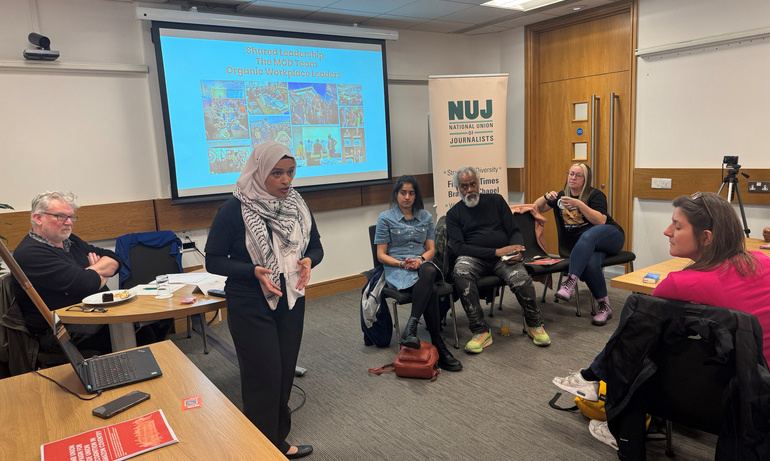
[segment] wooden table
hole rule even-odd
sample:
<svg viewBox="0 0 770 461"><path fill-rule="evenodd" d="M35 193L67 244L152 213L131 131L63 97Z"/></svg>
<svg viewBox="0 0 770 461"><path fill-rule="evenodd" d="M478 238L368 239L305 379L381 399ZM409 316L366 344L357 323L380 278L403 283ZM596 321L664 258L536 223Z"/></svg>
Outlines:
<svg viewBox="0 0 770 461"><path fill-rule="evenodd" d="M693 261L686 258L675 258L670 260L666 261L613 278L610 283L612 287L624 289L634 292L652 294L657 284L650 284L642 282L644 277L647 273L660 273L659 284L671 272L682 270L686 266ZM769 244L761 239L751 238L746 238L746 244L748 251L761 251L770 256L770 250L760 250L759 246L763 244Z"/></svg>
<svg viewBox="0 0 770 461"><path fill-rule="evenodd" d="M192 315L215 311L226 307L226 299L192 292L196 286L188 284L174 291L172 297L167 299L156 299L151 295L138 295L127 302L106 306L107 313L91 312L83 312L78 309L68 311L64 308L55 311L63 323L86 324L109 324L113 351L117 351L136 347L136 339L133 323L137 322L158 320L170 318L181 318ZM179 302L187 296L195 296L197 299L195 303L188 305L183 305ZM205 322L202 322L203 333L205 336Z"/></svg>
<svg viewBox="0 0 770 461"><path fill-rule="evenodd" d="M230 460L286 460L278 450L188 359L173 343L167 341L150 345L163 373L163 377L108 391L91 401L82 401L67 393L51 382L31 373L0 380L0 425L4 434L0 446L0 460L40 460L40 445L111 424L128 420L161 408L180 442L140 455L141 460L187 461L195 459ZM150 399L108 420L92 416L92 409L132 391L139 390L151 394ZM83 395L87 395L70 364L42 370L42 374L54 378L68 388ZM182 411L182 399L201 395L202 407Z"/></svg>

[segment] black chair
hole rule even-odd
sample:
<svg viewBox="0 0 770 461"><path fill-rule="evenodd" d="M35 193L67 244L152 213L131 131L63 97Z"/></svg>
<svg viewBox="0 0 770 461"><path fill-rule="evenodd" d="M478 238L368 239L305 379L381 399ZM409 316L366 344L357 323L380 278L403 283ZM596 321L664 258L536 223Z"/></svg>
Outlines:
<svg viewBox="0 0 770 461"><path fill-rule="evenodd" d="M181 273L179 260L177 255L172 253L172 246L175 242L180 252L182 244L178 237L169 234L173 241L160 246L152 246L136 242L144 240L154 240L150 237L171 231L158 231L139 234L127 234L119 238L123 242L120 248L116 248L116 253L123 258L127 248L130 265L130 274L120 284L120 289L129 289L138 285L153 282L158 275ZM205 332L206 326L205 314L196 314L203 331L204 353L208 355L208 346ZM173 319L159 320L153 329L160 332L168 330L173 323ZM187 316L187 337L191 338L191 316ZM151 327L148 325L141 328Z"/></svg>
<svg viewBox="0 0 770 461"><path fill-rule="evenodd" d="M401 333L398 317L397 306L407 304L411 304L412 300L411 289L403 290L397 290L386 285L381 291L384 296L393 300L392 309L392 315L397 336L398 337ZM454 287L450 284L444 281L436 282L438 286L438 296L443 297L448 296L450 304L451 314L453 322L454 336L455 341L454 345L455 349L459 349L459 341L457 329L453 292L454 294ZM382 265L377 258L377 246L374 242L376 224L369 226L369 236L373 263L375 267Z"/></svg>
<svg viewBox="0 0 770 461"><path fill-rule="evenodd" d="M552 281L552 274L565 272L569 266L569 258L564 258L560 262L550 265L529 265L527 264L539 259L548 258L554 258L541 248L537 239L536 228L536 221L532 213L527 212L525 213L513 213L514 221L522 234L525 248L524 257L525 266L531 277L546 277L541 302L545 302L548 286Z"/></svg>
<svg viewBox="0 0 770 461"><path fill-rule="evenodd" d="M570 258L571 250L566 243L566 237L562 218L560 215L560 209L554 207L553 211L554 213L559 245L559 255L563 258ZM607 255L601 266L604 267L628 264L632 273L634 271L633 262L636 257L633 252L624 250L615 255ZM581 316L578 290L576 288L575 292L577 296L577 316ZM591 295L591 314L594 315L596 314L594 297ZM561 285L565 272L560 275L557 287ZM558 298L554 297L554 302L559 302Z"/></svg>
<svg viewBox="0 0 770 461"><path fill-rule="evenodd" d="M39 369L51 367L68 363L67 358L61 350L55 351L48 351L41 349L37 338L28 331L19 305L15 301L12 276L9 272L0 276L0 378L19 375ZM98 351L83 350L84 356L96 355Z"/></svg>
<svg viewBox="0 0 770 461"><path fill-rule="evenodd" d="M628 460L642 460L646 458L645 423L647 413L667 420L666 454L673 457L672 422L721 436L716 448L728 457L719 459L745 459L733 450L751 440L768 440L770 433L768 399L770 381L762 345L762 329L755 316L738 310L673 301L635 293L627 299L625 309L630 309L638 319L649 316L661 319L660 334L653 334L638 323L618 332L618 336L627 335L619 340L629 344L628 337L639 336L642 349L651 350L650 361L654 366L640 367L632 386L637 390L630 395L612 395L613 377L608 378L608 416L611 426L621 434L621 450ZM627 354L637 346L631 346L609 359L607 366L626 361L639 362L640 356ZM761 423L750 431L741 425L747 420ZM751 451L762 450L765 455L753 459L768 459L765 448L752 447ZM758 401L746 396L754 393L760 396ZM616 347L611 340L606 350ZM754 373L758 379L745 379ZM641 378L653 372L647 380ZM736 410L741 416L735 417Z"/></svg>

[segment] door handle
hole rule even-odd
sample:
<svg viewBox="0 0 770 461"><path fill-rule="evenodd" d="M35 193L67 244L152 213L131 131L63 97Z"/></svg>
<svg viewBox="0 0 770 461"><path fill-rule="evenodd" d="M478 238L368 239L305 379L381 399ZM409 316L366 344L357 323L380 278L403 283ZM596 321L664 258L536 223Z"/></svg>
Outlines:
<svg viewBox="0 0 770 461"><path fill-rule="evenodd" d="M618 100L620 96L611 91L610 96L610 110L609 133L609 181L608 179L609 187L607 194L608 196L608 209L610 214L614 214L613 202L614 161L615 126L615 102L617 98Z"/></svg>
<svg viewBox="0 0 770 461"><path fill-rule="evenodd" d="M594 94L595 95L591 95L591 134L590 138L591 148L591 168L596 172L596 139L597 121L598 115L597 115L599 104L600 98ZM595 180L595 174L592 175L591 185L593 188Z"/></svg>

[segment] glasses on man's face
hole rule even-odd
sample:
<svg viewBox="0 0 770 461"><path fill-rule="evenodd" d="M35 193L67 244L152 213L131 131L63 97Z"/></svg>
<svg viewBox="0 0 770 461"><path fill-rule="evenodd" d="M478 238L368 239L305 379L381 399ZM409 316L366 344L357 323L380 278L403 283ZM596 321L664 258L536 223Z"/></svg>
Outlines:
<svg viewBox="0 0 770 461"><path fill-rule="evenodd" d="M690 196L690 200L694 202L696 202L696 200L700 198L711 220L713 226L713 224L714 220L704 196L702 192L698 191Z"/></svg>
<svg viewBox="0 0 770 461"><path fill-rule="evenodd" d="M59 214L55 214L47 212L42 212L42 214L48 215L56 218L58 221L65 222L66 222L68 218L73 223L78 220L78 216L73 215Z"/></svg>
<svg viewBox="0 0 770 461"><path fill-rule="evenodd" d="M478 184L477 181L471 181L473 182L464 183L460 183L459 186L460 189L463 190L473 189L477 187Z"/></svg>
<svg viewBox="0 0 770 461"><path fill-rule="evenodd" d="M76 308L80 309L83 312L93 312L106 313L107 311L108 310L102 307L87 307L79 305L75 305L69 307L64 310L69 311Z"/></svg>
<svg viewBox="0 0 770 461"><path fill-rule="evenodd" d="M570 171L568 175L569 175L569 177L583 178L584 176L584 174L583 173Z"/></svg>

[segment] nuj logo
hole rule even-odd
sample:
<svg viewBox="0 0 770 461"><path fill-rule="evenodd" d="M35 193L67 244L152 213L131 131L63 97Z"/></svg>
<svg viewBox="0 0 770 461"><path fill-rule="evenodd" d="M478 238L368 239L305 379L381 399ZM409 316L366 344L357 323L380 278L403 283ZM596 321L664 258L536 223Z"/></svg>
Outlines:
<svg viewBox="0 0 770 461"><path fill-rule="evenodd" d="M480 109L480 105L478 100L455 101L448 101L448 108L449 120L476 120L480 115L482 119L488 119L492 117L492 100L488 99L486 102L486 106L484 109Z"/></svg>

